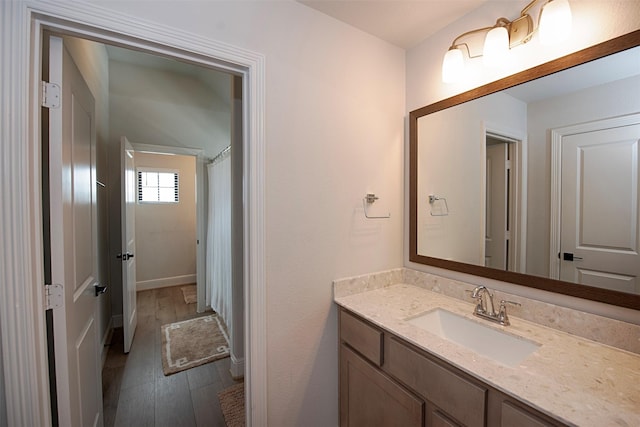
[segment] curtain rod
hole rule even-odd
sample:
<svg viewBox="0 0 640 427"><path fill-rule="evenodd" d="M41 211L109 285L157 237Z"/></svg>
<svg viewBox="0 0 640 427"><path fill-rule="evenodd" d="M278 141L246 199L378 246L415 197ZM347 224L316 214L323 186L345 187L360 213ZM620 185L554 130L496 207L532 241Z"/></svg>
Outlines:
<svg viewBox="0 0 640 427"><path fill-rule="evenodd" d="M209 163L212 164L223 158L229 153L231 149L231 145L230 145L225 148L211 160Z"/></svg>

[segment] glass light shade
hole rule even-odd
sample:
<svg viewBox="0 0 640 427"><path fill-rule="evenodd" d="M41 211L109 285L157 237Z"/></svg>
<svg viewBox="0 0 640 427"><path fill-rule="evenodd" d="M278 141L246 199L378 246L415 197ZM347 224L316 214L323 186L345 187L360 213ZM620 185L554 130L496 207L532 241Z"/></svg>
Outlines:
<svg viewBox="0 0 640 427"><path fill-rule="evenodd" d="M451 83L459 80L461 77L464 70L464 63L463 54L460 49L455 48L447 51L447 53L445 54L442 66L442 78L443 82L447 83Z"/></svg>
<svg viewBox="0 0 640 427"><path fill-rule="evenodd" d="M570 35L572 27L572 16L570 7L567 0L553 0L543 6L539 24L539 30L540 42L544 45L548 45L566 40Z"/></svg>
<svg viewBox="0 0 640 427"><path fill-rule="evenodd" d="M487 66L498 66L505 61L509 50L509 41L508 32L505 27L495 27L488 32L486 36L483 51L483 63Z"/></svg>

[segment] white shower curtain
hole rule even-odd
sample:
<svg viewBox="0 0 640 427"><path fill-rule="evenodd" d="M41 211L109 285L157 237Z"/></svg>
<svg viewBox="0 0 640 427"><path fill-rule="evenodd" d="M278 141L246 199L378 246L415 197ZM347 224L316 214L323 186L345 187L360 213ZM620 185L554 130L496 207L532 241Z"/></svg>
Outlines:
<svg viewBox="0 0 640 427"><path fill-rule="evenodd" d="M208 165L209 190L207 243L206 280L208 290L211 296L210 302L211 308L219 314L226 324L231 336L232 303L231 240L231 163L230 154L227 152L218 160Z"/></svg>

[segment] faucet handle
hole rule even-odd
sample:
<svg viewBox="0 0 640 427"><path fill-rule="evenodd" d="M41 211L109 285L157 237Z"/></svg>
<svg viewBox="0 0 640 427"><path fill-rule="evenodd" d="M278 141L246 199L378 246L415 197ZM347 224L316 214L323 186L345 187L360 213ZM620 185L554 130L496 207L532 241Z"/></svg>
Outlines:
<svg viewBox="0 0 640 427"><path fill-rule="evenodd" d="M498 316L499 323L505 326L511 325L508 317L506 308L507 304L515 306L521 306L521 304L517 302L505 300L501 300L500 302Z"/></svg>
<svg viewBox="0 0 640 427"><path fill-rule="evenodd" d="M505 300L501 300L500 303L500 308L506 308L506 306L507 304L515 306L519 306L523 305L517 302Z"/></svg>

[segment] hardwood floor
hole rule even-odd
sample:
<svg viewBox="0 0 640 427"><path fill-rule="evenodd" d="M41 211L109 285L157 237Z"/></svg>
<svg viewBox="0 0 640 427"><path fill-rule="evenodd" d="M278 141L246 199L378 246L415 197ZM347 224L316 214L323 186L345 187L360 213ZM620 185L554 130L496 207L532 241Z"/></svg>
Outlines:
<svg viewBox="0 0 640 427"><path fill-rule="evenodd" d="M115 329L102 374L105 427L120 426L166 426L170 427L189 426L225 426L217 396L218 392L236 383L229 373L229 357L169 376L163 375L161 357L161 325L209 314L196 312L196 304L185 305L180 286L137 292L138 323L131 350L128 355L123 353L123 328Z"/></svg>

